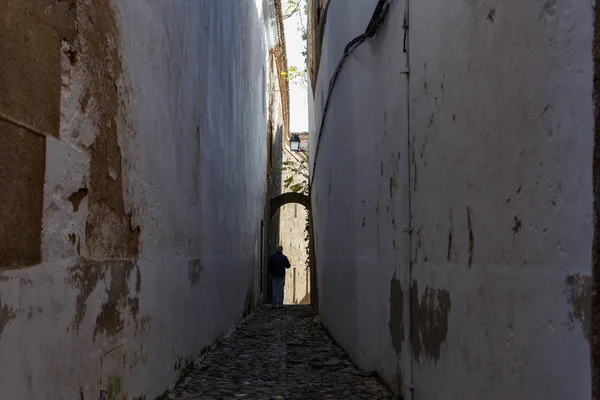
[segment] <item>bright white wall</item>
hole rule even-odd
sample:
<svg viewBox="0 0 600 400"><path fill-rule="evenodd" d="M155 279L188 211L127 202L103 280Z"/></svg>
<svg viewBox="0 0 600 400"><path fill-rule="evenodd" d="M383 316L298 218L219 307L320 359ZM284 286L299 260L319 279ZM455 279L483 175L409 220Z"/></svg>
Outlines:
<svg viewBox="0 0 600 400"><path fill-rule="evenodd" d="M118 134L122 160L123 195L126 210L132 213L132 226L140 226L138 260L87 260L85 238L88 195L76 214L67 198L89 178L90 161L88 147L93 141L93 103L83 115L78 104L89 83L80 71L85 56L64 75L70 90L63 90L60 139L47 139L44 215L43 264L0 273L0 316L6 310L0 329L0 398L27 400L69 398L97 399L101 386L133 397L143 395L153 398L175 380L182 365L234 325L248 307L259 301L260 229L266 199L267 49L261 1L189 0L173 2L127 0L115 2L115 15L120 31L120 39L109 44L120 47L123 75L113 77L119 89L120 113ZM81 259L67 236L74 231L81 239ZM111 320L100 325L100 318L109 315Z"/></svg>
<svg viewBox="0 0 600 400"><path fill-rule="evenodd" d="M313 193L319 282L320 308L324 324L362 367L378 371L397 391L410 380L409 365L413 357L415 394L418 399L474 398L497 399L515 398L590 399L589 342L588 338L592 233L591 158L592 144L592 15L589 1L569 2L410 2L408 53L403 53L405 2L394 1L384 27L375 39L362 45L348 60L335 87L315 167ZM311 159L313 163L319 125L330 78L346 43L365 29L377 1L332 1L328 10L316 91L311 100ZM412 299L412 323L407 324L407 300ZM403 230L409 222L413 230L409 245ZM410 70L409 91L404 71L408 57ZM408 256L413 264L409 278ZM414 343L407 346L410 332Z"/></svg>

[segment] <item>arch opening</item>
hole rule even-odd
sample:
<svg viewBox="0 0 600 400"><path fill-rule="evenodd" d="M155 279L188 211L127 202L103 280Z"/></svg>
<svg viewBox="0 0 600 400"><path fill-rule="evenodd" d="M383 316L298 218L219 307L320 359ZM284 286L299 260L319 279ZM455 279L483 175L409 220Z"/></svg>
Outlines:
<svg viewBox="0 0 600 400"><path fill-rule="evenodd" d="M313 308L317 309L316 280L316 274L314 252L314 244L312 238L312 221L310 196L302 193L292 192L287 192L271 198L269 205L269 219L268 228L271 233L273 229L280 229L279 222L275 228L273 225L273 219L279 219L278 211L285 210L285 205L297 204L304 207L307 213L306 218L298 216L302 221L306 221L306 235L302 238L306 246L307 255L305 268L299 267L298 273L307 274L306 281L302 279L296 282L295 277L295 271L290 271L290 281L286 280L286 293L289 290L295 300L291 304L311 304ZM271 288L270 279L268 279L266 284L267 288L265 295L265 302L270 304L271 298ZM298 289L299 292L306 291L306 295L300 292L297 297L295 288L297 284L302 286L304 290ZM286 220L294 221L296 218L295 212L287 216ZM291 248L290 243L282 243L284 246L284 254L286 248ZM275 242L270 245L274 248ZM289 209L285 213L290 213Z"/></svg>
<svg viewBox="0 0 600 400"><path fill-rule="evenodd" d="M274 213L285 204L296 203L303 205L307 210L310 214L310 198L307 194L292 192L287 192L289 193L284 193L275 197L270 200L270 216L273 217Z"/></svg>

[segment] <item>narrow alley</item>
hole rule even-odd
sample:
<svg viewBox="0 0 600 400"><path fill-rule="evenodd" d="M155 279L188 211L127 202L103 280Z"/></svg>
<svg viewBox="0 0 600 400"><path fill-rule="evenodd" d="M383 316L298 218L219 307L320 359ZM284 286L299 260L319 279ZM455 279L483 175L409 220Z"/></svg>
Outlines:
<svg viewBox="0 0 600 400"><path fill-rule="evenodd" d="M264 306L251 315L232 335L225 339L201 361L193 364L182 376L173 390L162 397L166 399L190 400L209 399L324 399L328 398L359 399L392 399L392 395L375 374L362 371L356 368L342 349L334 343L321 324L318 316L309 305L296 305L280 309Z"/></svg>
<svg viewBox="0 0 600 400"><path fill-rule="evenodd" d="M0 400L308 399L501 400L600 400L600 6L593 0L0 0ZM274 300L287 306L283 309L270 308Z"/></svg>

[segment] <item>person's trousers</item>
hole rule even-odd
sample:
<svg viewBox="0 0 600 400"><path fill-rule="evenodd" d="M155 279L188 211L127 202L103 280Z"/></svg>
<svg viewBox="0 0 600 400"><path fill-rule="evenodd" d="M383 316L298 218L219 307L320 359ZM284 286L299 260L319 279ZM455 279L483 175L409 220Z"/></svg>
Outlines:
<svg viewBox="0 0 600 400"><path fill-rule="evenodd" d="M284 294L285 278L278 278L272 277L272 305L283 305L284 298Z"/></svg>

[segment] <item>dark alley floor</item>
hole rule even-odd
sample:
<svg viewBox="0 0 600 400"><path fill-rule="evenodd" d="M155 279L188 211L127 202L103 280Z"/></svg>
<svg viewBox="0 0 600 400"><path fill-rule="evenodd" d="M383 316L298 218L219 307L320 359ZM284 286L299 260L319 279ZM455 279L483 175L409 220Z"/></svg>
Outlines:
<svg viewBox="0 0 600 400"><path fill-rule="evenodd" d="M319 318L310 306L288 306L283 309L261 308L194 368L186 378L164 397L171 399L191 400L202 399L392 399L392 394L374 375L361 371L354 366L342 349L333 342L319 322Z"/></svg>

